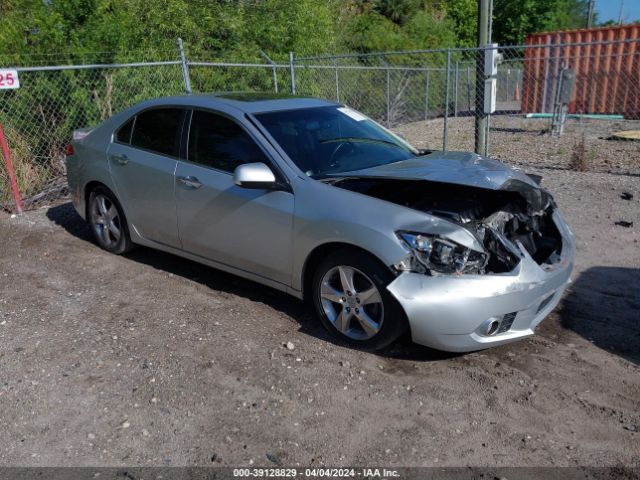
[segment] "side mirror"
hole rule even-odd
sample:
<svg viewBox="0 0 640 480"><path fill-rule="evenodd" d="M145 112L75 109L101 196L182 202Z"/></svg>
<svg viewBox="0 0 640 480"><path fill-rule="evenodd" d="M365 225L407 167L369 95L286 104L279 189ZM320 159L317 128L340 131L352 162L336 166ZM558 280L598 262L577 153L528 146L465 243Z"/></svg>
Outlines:
<svg viewBox="0 0 640 480"><path fill-rule="evenodd" d="M269 167L263 163L251 163L239 165L234 171L233 178L236 185L244 188L259 189L270 189L275 187L277 183L275 175Z"/></svg>

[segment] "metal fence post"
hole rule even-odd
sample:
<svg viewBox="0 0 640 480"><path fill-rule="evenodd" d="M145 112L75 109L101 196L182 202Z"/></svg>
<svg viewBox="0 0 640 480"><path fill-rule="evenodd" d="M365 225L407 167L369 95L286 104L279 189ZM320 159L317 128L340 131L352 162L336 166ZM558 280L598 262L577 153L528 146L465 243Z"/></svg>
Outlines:
<svg viewBox="0 0 640 480"><path fill-rule="evenodd" d="M512 98L509 93L509 86L510 72L510 68L507 68L506 74L505 85L505 90L506 98L502 99L505 101L509 101L510 98ZM501 72L498 72L498 79L499 77L499 73ZM500 90L498 87L498 92L500 92ZM498 84L499 86L499 81Z"/></svg>
<svg viewBox="0 0 640 480"><path fill-rule="evenodd" d="M339 73L337 63L337 61L334 62L335 66L335 71L336 91L336 99L339 103L340 101L340 97L339 78Z"/></svg>
<svg viewBox="0 0 640 480"><path fill-rule="evenodd" d="M188 94L192 93L190 78L189 69L189 65L186 56L182 39L178 37L177 43L179 50L181 62L183 76L185 88L185 92Z"/></svg>
<svg viewBox="0 0 640 480"><path fill-rule="evenodd" d="M454 117L458 117L458 104L459 82L459 61L456 61L455 77L454 90Z"/></svg>
<svg viewBox="0 0 640 480"><path fill-rule="evenodd" d="M425 120L429 119L428 118L429 106L429 98L430 76L430 72L427 68L426 72L426 76L425 97Z"/></svg>
<svg viewBox="0 0 640 480"><path fill-rule="evenodd" d="M443 151L447 151L448 137L448 126L449 104L449 86L450 78L451 56L451 50L447 48L446 57L446 64L445 87L445 101L444 118L443 141Z"/></svg>
<svg viewBox="0 0 640 480"><path fill-rule="evenodd" d="M274 66L272 70L273 74L274 90L277 95L278 92L278 85L277 74L277 70L275 66Z"/></svg>
<svg viewBox="0 0 640 480"><path fill-rule="evenodd" d="M467 67L467 98L468 110L470 113L472 109L471 100L471 78L470 67Z"/></svg>
<svg viewBox="0 0 640 480"><path fill-rule="evenodd" d="M290 70L291 82L291 90L294 95L297 93L296 80L295 72L294 59L294 52L290 50L289 59Z"/></svg>
<svg viewBox="0 0 640 480"><path fill-rule="evenodd" d="M278 86L277 73L275 64L272 60L264 51L260 50L260 53L267 62L272 65L272 69L273 79L274 88L276 95L278 92Z"/></svg>
<svg viewBox="0 0 640 480"><path fill-rule="evenodd" d="M391 124L390 114L391 110L390 99L390 71L388 67L386 70L386 124L387 128L390 128Z"/></svg>

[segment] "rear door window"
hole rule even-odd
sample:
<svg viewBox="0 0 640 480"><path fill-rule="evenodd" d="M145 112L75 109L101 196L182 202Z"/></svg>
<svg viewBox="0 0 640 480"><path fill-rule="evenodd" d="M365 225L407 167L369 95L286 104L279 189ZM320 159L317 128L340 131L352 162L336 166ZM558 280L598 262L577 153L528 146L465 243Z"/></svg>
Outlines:
<svg viewBox="0 0 640 480"><path fill-rule="evenodd" d="M263 151L243 128L234 121L221 115L210 112L195 110L192 117L188 148L188 160L195 163L227 172L233 172L238 165L259 162L268 164L270 163Z"/></svg>
<svg viewBox="0 0 640 480"><path fill-rule="evenodd" d="M122 126L119 129L116 133L116 141L125 144L129 144L131 139L131 135L135 118L135 116Z"/></svg>
<svg viewBox="0 0 640 480"><path fill-rule="evenodd" d="M179 144L184 110L179 108L158 108L145 111L137 115L135 126L131 139L131 145L140 148L164 155L173 156L178 156Z"/></svg>

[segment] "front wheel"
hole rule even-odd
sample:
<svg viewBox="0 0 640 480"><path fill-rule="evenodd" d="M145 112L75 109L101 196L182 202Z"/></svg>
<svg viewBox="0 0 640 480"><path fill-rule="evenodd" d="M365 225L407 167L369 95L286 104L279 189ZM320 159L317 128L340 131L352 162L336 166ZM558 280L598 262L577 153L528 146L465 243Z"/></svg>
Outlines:
<svg viewBox="0 0 640 480"><path fill-rule="evenodd" d="M332 335L352 346L373 351L382 349L396 340L406 331L408 324L403 309L385 287L394 279L393 274L376 259L363 252L345 250L329 255L317 268L312 282L314 307L322 323Z"/></svg>

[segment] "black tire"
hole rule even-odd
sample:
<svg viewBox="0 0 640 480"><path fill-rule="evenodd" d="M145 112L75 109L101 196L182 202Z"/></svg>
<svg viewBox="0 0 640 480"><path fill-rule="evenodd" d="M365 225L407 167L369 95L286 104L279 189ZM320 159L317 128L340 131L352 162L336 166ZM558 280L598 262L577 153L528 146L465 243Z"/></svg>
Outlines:
<svg viewBox="0 0 640 480"><path fill-rule="evenodd" d="M103 186L98 186L89 193L87 208L87 220L91 228L92 233L99 246L105 250L115 254L123 254L129 251L134 247L130 237L127 221L123 210L115 195L107 188ZM105 226L108 218L101 210L100 203L103 201L110 218L114 208L118 215L111 219L112 224L111 227ZM114 234L118 231L119 235Z"/></svg>
<svg viewBox="0 0 640 480"><path fill-rule="evenodd" d="M337 339L350 346L369 351L381 350L396 341L408 329L408 323L404 310L386 288L395 278L392 272L376 258L364 252L356 250L340 250L327 256L318 266L313 274L311 295L316 313L324 327ZM340 304L326 297L327 292L333 295L331 288L335 281L335 274L342 278L340 268L353 269L354 273L355 298L343 297L339 299ZM360 315L354 314L361 299L357 297L358 282L366 287L367 280L377 288L380 301L367 305L360 305ZM351 318L354 322L346 335L336 325L341 324L340 315L335 315L337 311L348 310L348 303L344 302L345 298L351 305ZM382 318L379 328L376 333L366 332L360 319L363 311L370 308L374 310L367 310L367 317L375 320ZM331 319L329 315L337 318ZM352 303L357 299L358 303Z"/></svg>

